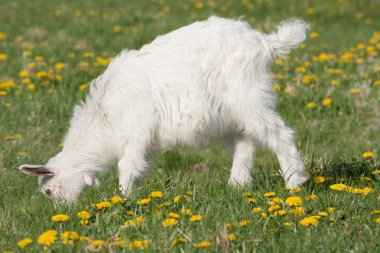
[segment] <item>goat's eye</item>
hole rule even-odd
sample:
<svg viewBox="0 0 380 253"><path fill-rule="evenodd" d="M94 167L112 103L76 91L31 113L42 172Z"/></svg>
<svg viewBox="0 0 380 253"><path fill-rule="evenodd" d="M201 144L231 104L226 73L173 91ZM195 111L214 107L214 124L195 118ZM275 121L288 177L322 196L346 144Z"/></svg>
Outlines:
<svg viewBox="0 0 380 253"><path fill-rule="evenodd" d="M51 196L52 192L51 193L51 189L46 189L45 192L48 196Z"/></svg>

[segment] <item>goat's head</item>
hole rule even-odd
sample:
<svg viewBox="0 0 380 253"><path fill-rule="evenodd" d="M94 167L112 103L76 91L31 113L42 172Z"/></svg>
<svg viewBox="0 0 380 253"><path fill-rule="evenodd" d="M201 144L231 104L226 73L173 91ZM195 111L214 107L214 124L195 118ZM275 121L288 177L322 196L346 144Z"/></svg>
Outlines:
<svg viewBox="0 0 380 253"><path fill-rule="evenodd" d="M80 170L71 168L67 165L62 166L62 163L56 163L53 157L46 165L22 165L19 169L26 174L32 176L39 176L39 190L46 196L57 202L65 201L70 203L75 201L86 186L93 186L99 184L95 174L85 170Z"/></svg>

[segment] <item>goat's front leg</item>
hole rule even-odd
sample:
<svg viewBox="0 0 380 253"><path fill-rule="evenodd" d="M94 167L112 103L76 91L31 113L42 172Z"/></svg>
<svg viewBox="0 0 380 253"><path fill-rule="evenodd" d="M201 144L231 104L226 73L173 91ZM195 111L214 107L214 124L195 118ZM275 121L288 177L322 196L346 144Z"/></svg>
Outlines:
<svg viewBox="0 0 380 253"><path fill-rule="evenodd" d="M253 165L253 156L255 148L253 138L246 136L240 135L234 139L234 148L233 163L231 171L231 175L229 181L229 185L246 186L250 186L252 182L251 169Z"/></svg>
<svg viewBox="0 0 380 253"><path fill-rule="evenodd" d="M146 171L148 167L148 163L146 162L145 155L145 150L139 150L135 145L135 148L126 148L123 156L118 163L119 177L119 184L120 190L124 196L128 197L132 190L134 185L141 182L142 178Z"/></svg>

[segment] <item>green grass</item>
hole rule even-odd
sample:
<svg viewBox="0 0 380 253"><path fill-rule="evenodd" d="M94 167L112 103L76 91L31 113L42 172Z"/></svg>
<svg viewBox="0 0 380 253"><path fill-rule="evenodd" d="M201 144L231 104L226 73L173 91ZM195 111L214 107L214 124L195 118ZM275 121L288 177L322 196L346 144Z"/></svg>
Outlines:
<svg viewBox="0 0 380 253"><path fill-rule="evenodd" d="M207 1L197 10L195 1L132 1L112 0L86 1L2 0L0 4L0 33L6 34L6 38L0 40L0 55L5 54L8 58L0 61L0 161L0 251L27 251L41 252L42 246L35 241L42 232L52 229L62 232L72 230L83 236L87 236L91 239L64 246L60 238L46 250L61 252L85 252L93 240L105 240L106 246L101 250L120 252L124 250L111 244L118 235L125 241L127 250L133 240L149 240L147 252L202 252L379 252L380 225L373 221L380 216L369 213L379 209L379 176L371 173L379 169L380 141L380 68L379 55L371 55L369 46L373 46L376 52L380 52L380 35L373 35L380 32L379 1L300 1L290 0L232 1ZM87 93L79 89L80 84L88 83L105 69L101 59L115 56L122 48L138 48L161 34L211 15L235 18L242 16L256 28L270 32L280 20L294 16L304 18L319 35L316 39L307 39L304 48L294 51L289 58L273 66L272 71L280 88L278 92L278 110L288 125L295 129L297 142L308 169L313 177L324 176L331 180L318 184L309 181L296 196L302 197L305 213L300 216L289 214L291 207L280 204L287 213L283 216L272 216L264 192L273 191L284 200L291 195L284 188L283 181L277 172L279 166L274 156L264 146L258 150L253 175L255 184L249 189L238 190L227 186L231 157L229 149L220 143L199 150L177 149L157 154L150 173L128 200L102 211L95 211L92 205L118 195L116 167L100 176L101 187L87 190L75 204L56 207L38 192L36 179L28 177L17 170L18 166L25 163L44 163L60 150L60 142L67 129L73 106ZM183 215L176 226L166 228L161 225L171 212L178 212L187 208L194 214L202 214L203 220L194 223L189 221L189 216ZM332 191L328 185L341 182L360 189L369 187L374 191L366 195ZM304 218L326 211L329 206L336 210L319 219L319 224L314 227L303 227L298 222ZM152 199L148 206L141 206L136 202L156 190L164 192L164 198ZM120 228L125 221L142 215L145 219L139 227ZM81 226L76 213L87 209L92 215L88 226ZM36 88L33 92L18 74L24 69L30 69L29 77ZM356 48L358 43L364 43L365 48L352 51L353 61L341 62L341 56L352 48ZM70 220L60 225L51 221L51 216L59 213L70 215ZM17 248L17 242L25 237L33 238L33 243L24 250ZM187 243L172 248L171 243L178 235L187 238ZM312 58L322 53L331 54L336 57L323 62ZM257 203L247 204L242 192L251 192ZM252 207L261 207L268 215L267 220L259 213L252 213ZM209 241L213 246L199 250L195 245L202 241ZM375 152L375 158L364 159L361 154L365 151ZM49 74L39 79L34 75L40 70ZM330 74L328 69L341 69L343 74ZM296 69L306 63L305 73L297 73ZM54 65L64 62L66 66L59 72ZM324 97L332 100L330 107L322 104ZM301 81L305 75L313 78L309 84ZM306 200L311 193L319 197L314 201ZM226 240L227 234L235 234L236 240ZM172 204L167 207L158 207L164 200ZM173 197L181 195L180 203L173 203ZM248 220L248 226L239 226L241 220ZM85 52L92 52L94 57L84 58ZM360 94L351 94L352 88L360 89ZM309 102L315 102L316 108L307 108ZM311 6L315 12L308 15L307 10ZM121 28L120 33L113 30L118 24ZM285 221L292 223L290 227L283 226ZM254 3L252 9L245 3ZM44 57L39 63L36 56ZM187 191L193 192L185 198Z"/></svg>

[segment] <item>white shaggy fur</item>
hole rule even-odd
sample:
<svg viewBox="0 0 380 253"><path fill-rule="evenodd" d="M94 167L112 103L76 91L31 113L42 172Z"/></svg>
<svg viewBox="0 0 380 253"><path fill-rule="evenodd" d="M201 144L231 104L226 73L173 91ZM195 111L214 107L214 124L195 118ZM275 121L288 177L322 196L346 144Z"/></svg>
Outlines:
<svg viewBox="0 0 380 253"><path fill-rule="evenodd" d="M275 110L275 100L269 68L275 57L283 57L304 40L307 24L299 20L284 21L280 24L277 32L266 35L253 30L247 22L211 17L207 21L197 22L156 38L151 44L146 45L139 50L124 50L110 64L104 74L93 81L90 92L85 101L75 107L69 130L64 142L63 150L43 166L24 165L19 168L27 174L40 176L41 191L55 199L74 201L85 186L97 184L95 173L118 161L120 190L126 195L130 193L133 185L141 180L143 175L148 169L147 156L157 149L165 149L178 145L194 147L208 143L217 138L232 138L235 146L233 164L229 183L233 185L250 185L254 149L258 142L266 144L278 157L281 167L281 171L288 188L296 187L305 182L308 178L293 139L293 131L286 126Z"/></svg>

